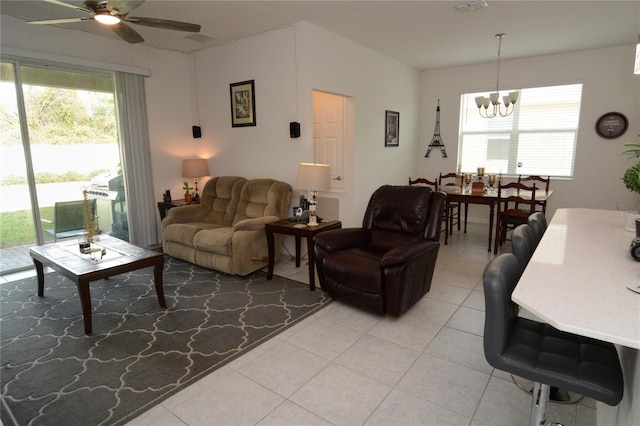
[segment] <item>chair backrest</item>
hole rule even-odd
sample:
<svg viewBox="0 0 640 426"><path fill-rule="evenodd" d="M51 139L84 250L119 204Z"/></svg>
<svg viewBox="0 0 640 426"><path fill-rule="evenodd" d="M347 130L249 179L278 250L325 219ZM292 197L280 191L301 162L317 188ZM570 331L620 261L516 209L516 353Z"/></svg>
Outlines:
<svg viewBox="0 0 640 426"><path fill-rule="evenodd" d="M56 202L54 205L54 233L57 234L65 232L81 230L85 228L84 223L84 200L76 200L72 201ZM92 217L96 217L96 199L87 199Z"/></svg>
<svg viewBox="0 0 640 426"><path fill-rule="evenodd" d="M287 183L271 179L251 179L244 184L241 192L236 215L233 221L234 225L241 220L268 216L275 216L280 220L287 217L292 191L291 186Z"/></svg>
<svg viewBox="0 0 640 426"><path fill-rule="evenodd" d="M483 283L485 299L485 320L483 341L485 357L492 366L500 365L500 360L507 345L512 326L518 315L519 306L511 300L511 295L522 273L522 268L514 254L506 253L495 257L485 268L483 275Z"/></svg>
<svg viewBox="0 0 640 426"><path fill-rule="evenodd" d="M412 180L409 176L409 185L423 185L427 186L432 187L434 191L438 191L438 184L437 180L431 181L425 178L418 178L414 180Z"/></svg>
<svg viewBox="0 0 640 426"><path fill-rule="evenodd" d="M543 235L547 228L547 221L545 215L541 212L535 212L529 216L527 220L533 231L535 238L535 243L534 250L540 241Z"/></svg>
<svg viewBox="0 0 640 426"><path fill-rule="evenodd" d="M207 181L202 191L200 206L207 212L204 221L231 226L235 217L242 189L247 181L245 178L233 176L223 176L221 177L214 177Z"/></svg>
<svg viewBox="0 0 640 426"><path fill-rule="evenodd" d="M374 250L385 251L402 244L424 239L439 241L442 213L445 205L446 195L440 192L435 192L424 186L394 186L386 185L379 188L372 194L363 219L363 228L370 231L370 238L369 247Z"/></svg>
<svg viewBox="0 0 640 426"><path fill-rule="evenodd" d="M523 177L522 175L519 175L518 180L519 183L533 181L533 183L538 182L544 183L545 191L548 192L550 187L550 175L546 178L536 175L532 175Z"/></svg>
<svg viewBox="0 0 640 426"><path fill-rule="evenodd" d="M453 181L445 182L444 185L449 186L456 186L458 177L457 173L453 172L445 174L440 173L438 181L439 185L442 186L443 184L443 179L445 180L449 180L453 179Z"/></svg>
<svg viewBox="0 0 640 426"><path fill-rule="evenodd" d="M526 267L537 245L535 235L532 227L527 224L522 224L515 228L511 236L513 254L516 256L522 268Z"/></svg>
<svg viewBox="0 0 640 426"><path fill-rule="evenodd" d="M514 182L503 185L499 181L498 186L498 195L497 200L498 208L497 212L499 220L501 216L513 216L522 218L526 222L529 216L535 212L536 206L535 198L536 190L535 184L529 187L521 183ZM520 208L519 204L524 204L524 208Z"/></svg>

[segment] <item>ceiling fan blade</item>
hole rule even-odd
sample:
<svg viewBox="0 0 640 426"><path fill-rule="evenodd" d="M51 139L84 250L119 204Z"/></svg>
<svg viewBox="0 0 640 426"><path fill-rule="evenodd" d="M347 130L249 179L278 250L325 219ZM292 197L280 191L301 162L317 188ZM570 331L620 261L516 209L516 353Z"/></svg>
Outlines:
<svg viewBox="0 0 640 426"><path fill-rule="evenodd" d="M183 22L164 19L153 18L139 17L127 17L124 19L128 22L150 27L174 30L180 31L195 32L199 32L201 28L200 24L195 24Z"/></svg>
<svg viewBox="0 0 640 426"><path fill-rule="evenodd" d="M140 43L144 41L143 37L130 27L125 24L121 22L121 23L114 25L111 27L116 34L124 40L132 44L136 43Z"/></svg>
<svg viewBox="0 0 640 426"><path fill-rule="evenodd" d="M27 23L32 24L50 24L48 25L54 24L58 24L73 23L77 22L93 20L95 18L91 17L83 17L79 18L65 18L59 19L41 20L27 21Z"/></svg>
<svg viewBox="0 0 640 426"><path fill-rule="evenodd" d="M60 6L66 7L85 12L90 13L93 11L83 6L79 6L67 3L57 0L44 0L45 2L53 4Z"/></svg>
<svg viewBox="0 0 640 426"><path fill-rule="evenodd" d="M117 13L121 15L126 15L143 4L145 0L108 0L106 7L110 11L117 10Z"/></svg>

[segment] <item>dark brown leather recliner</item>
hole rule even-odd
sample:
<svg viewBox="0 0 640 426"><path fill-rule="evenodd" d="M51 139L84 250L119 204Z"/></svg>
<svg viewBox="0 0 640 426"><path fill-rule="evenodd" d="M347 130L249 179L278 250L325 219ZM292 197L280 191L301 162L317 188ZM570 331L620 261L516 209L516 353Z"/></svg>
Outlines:
<svg viewBox="0 0 640 426"><path fill-rule="evenodd" d="M370 312L399 317L429 291L439 248L439 239L446 194L432 191L429 187L413 186L391 186L385 185L376 190L371 197L363 221L362 228L348 228L323 232L315 236L315 259L321 287L335 299Z"/></svg>

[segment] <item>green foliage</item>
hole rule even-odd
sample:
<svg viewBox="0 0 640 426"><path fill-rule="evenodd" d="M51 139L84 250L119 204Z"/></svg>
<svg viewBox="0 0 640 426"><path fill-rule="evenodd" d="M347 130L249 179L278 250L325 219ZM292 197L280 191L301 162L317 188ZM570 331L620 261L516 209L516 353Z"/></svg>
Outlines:
<svg viewBox="0 0 640 426"><path fill-rule="evenodd" d="M192 187L190 187L188 181L184 180L186 181L183 181L183 188L185 191L185 195L189 195L191 190L194 188Z"/></svg>
<svg viewBox="0 0 640 426"><path fill-rule="evenodd" d="M639 163L627 169L623 178L623 182L626 188L636 193L640 194L640 161Z"/></svg>
<svg viewBox="0 0 640 426"><path fill-rule="evenodd" d="M633 192L640 194L640 161L637 164L627 169L622 179L625 187ZM624 145L631 148L623 152L623 153L631 156L628 158L640 158L640 143L628 143ZM640 139L640 135L638 135L639 140Z"/></svg>
<svg viewBox="0 0 640 426"><path fill-rule="evenodd" d="M59 174L44 172L36 174L35 179L36 184L58 183L87 181L100 174L105 173L110 171L110 169L98 169L83 174L73 171L69 171L65 173ZM19 176L7 175L0 182L1 185L27 185L27 180L25 176Z"/></svg>
<svg viewBox="0 0 640 426"><path fill-rule="evenodd" d="M31 144L50 144L54 145L92 143L112 143L118 139L114 96L110 94L94 92L85 92L79 90L25 85L24 98ZM2 144L21 144L21 136L19 130L19 121L16 114L5 110L0 110L0 127L3 131Z"/></svg>
<svg viewBox="0 0 640 426"><path fill-rule="evenodd" d="M0 248L6 248L25 245L32 243L35 244L35 229L32 216L30 210L20 210L22 211L0 212ZM42 207L40 210L41 217L49 220L53 220L53 206L49 207Z"/></svg>

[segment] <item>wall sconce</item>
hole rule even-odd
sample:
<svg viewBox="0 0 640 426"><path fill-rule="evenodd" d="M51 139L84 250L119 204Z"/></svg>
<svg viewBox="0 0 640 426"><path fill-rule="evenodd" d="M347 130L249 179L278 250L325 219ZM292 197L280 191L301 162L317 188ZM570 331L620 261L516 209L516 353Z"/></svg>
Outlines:
<svg viewBox="0 0 640 426"><path fill-rule="evenodd" d="M197 184L200 177L209 176L210 174L208 165L208 161L205 159L183 159L182 170L183 177L188 177L193 178L194 184L195 190L194 188L195 194L192 201L196 202L199 201L199 196Z"/></svg>

